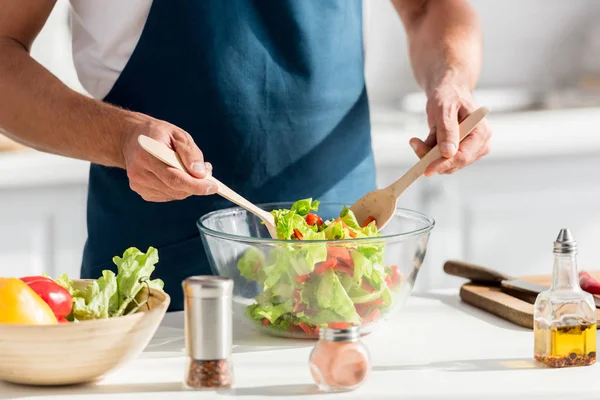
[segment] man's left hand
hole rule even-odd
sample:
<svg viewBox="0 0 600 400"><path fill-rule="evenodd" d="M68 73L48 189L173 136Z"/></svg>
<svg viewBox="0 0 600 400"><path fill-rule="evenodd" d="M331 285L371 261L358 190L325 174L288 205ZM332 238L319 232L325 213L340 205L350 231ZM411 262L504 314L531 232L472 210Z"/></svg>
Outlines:
<svg viewBox="0 0 600 400"><path fill-rule="evenodd" d="M471 94L470 90L462 89L452 85L445 85L437 88L429 94L426 110L430 132L428 137L423 141L417 138L412 138L409 143L420 159L433 147L438 143L442 158L431 163L425 171L425 176L431 176L437 174L451 174L476 161L490 152L491 128L485 118L463 141L459 143L459 122L465 119L471 113L477 109Z"/></svg>

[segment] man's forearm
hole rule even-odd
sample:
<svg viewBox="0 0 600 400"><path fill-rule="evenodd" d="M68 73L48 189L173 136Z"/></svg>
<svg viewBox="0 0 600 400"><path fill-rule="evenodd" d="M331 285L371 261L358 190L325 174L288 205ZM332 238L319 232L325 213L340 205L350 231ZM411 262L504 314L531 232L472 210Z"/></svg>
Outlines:
<svg viewBox="0 0 600 400"><path fill-rule="evenodd" d="M15 140L38 150L90 161L104 165L123 167L122 142L124 133L128 131L129 122L135 120L135 114L84 96L70 89L32 58L21 44L13 40L0 38L0 130Z"/></svg>
<svg viewBox="0 0 600 400"><path fill-rule="evenodd" d="M410 58L416 79L426 92L430 93L447 81L465 89L472 90L476 84L481 68L481 31L477 15L467 0L392 0L404 23L408 34Z"/></svg>

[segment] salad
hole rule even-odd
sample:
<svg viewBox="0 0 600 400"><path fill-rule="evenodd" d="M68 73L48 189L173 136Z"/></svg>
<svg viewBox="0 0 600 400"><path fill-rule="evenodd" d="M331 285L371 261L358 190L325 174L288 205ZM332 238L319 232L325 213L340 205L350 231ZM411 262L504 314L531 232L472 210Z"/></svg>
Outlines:
<svg viewBox="0 0 600 400"><path fill-rule="evenodd" d="M365 238L375 238L379 236L376 221L370 217L361 225L351 210L344 206L337 218L325 221L318 215L319 201L310 198L296 201L290 208L270 211L274 217L278 237L290 243L273 248L266 254L255 248L248 249L238 261L239 272L246 280L257 282L262 288L262 293L255 297L256 302L245 309L247 317L265 327L283 331L303 331L310 336L316 335L321 327L343 328L352 325L362 326L380 320L381 314L393 307L393 297L391 291L400 289L403 278L397 266L385 266L383 259L384 245L375 241L343 243L344 239ZM341 242L336 243L316 242L325 240ZM306 241L301 244L295 241Z"/></svg>
<svg viewBox="0 0 600 400"><path fill-rule="evenodd" d="M152 247L145 253L132 246L124 252L122 257L116 256L112 258L117 268L117 274L110 270L104 270L100 278L92 281L83 289L76 288L66 274L62 274L55 280L45 274L38 276L29 276L18 278L0 278L0 324L17 324L40 325L75 322L86 320L112 318L134 313L147 304L147 296L138 296L144 287L148 289L148 297L151 289L162 290L165 283L159 279L149 280L158 260L158 251Z"/></svg>

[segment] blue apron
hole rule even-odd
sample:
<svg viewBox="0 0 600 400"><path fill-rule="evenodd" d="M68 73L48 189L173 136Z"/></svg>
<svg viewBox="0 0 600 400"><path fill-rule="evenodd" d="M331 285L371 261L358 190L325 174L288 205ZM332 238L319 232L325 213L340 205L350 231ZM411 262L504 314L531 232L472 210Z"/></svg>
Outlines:
<svg viewBox="0 0 600 400"><path fill-rule="evenodd" d="M294 201L307 196L323 201L351 202L375 187L375 175L370 133L369 109L363 71L362 0L154 0L141 37L128 63L104 101L172 123L190 133L208 161L213 163L215 176L252 202ZM130 189L125 170L92 164L90 169L87 218L88 232L81 272L82 278L99 278L103 269L115 269L111 259L133 245L144 251L150 246L158 248L160 260L154 276L165 280L165 290L172 296L171 310L182 310L183 302L180 283L186 276L212 273L195 223L205 213L234 205L219 196L194 196L184 200L165 203L147 202Z"/></svg>

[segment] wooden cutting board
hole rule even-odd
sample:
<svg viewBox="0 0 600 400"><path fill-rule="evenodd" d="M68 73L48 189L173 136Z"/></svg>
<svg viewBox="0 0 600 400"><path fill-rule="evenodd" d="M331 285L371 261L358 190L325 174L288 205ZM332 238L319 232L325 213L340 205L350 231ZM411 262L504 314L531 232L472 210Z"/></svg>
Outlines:
<svg viewBox="0 0 600 400"><path fill-rule="evenodd" d="M528 295L515 292L506 292L506 290L499 287L467 283L462 286L460 290L460 296L463 301L497 316L523 327L533 329L533 304L537 295ZM551 275L522 276L519 279L543 285L549 287L552 279ZM596 279L600 280L600 271L587 271ZM596 308L597 319L600 319L600 309Z"/></svg>

